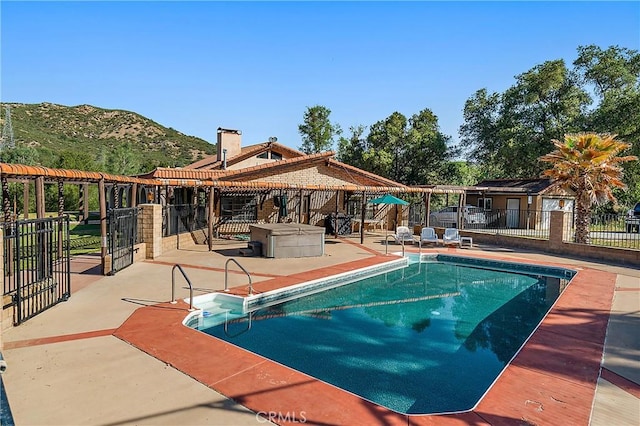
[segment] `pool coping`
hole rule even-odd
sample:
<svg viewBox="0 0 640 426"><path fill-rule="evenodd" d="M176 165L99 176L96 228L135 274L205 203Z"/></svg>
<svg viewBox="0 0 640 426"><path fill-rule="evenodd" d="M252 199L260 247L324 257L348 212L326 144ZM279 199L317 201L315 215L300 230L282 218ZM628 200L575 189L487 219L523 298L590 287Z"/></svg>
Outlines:
<svg viewBox="0 0 640 426"><path fill-rule="evenodd" d="M474 424L553 423L561 419L565 423L588 424L601 364L607 325L615 287L616 274L564 264L534 261L474 251L472 256L502 261L568 268L578 272L538 328L480 401L470 412L429 415L407 415L394 412L334 386L182 325L182 321L188 312L187 303L171 304L167 303L139 308L115 331L114 335L152 356L170 365L218 392L267 418L276 413L279 424L309 423L314 424L353 424L372 423L424 425L435 424ZM390 256L379 256L256 283L256 291L263 291L390 261Z"/></svg>

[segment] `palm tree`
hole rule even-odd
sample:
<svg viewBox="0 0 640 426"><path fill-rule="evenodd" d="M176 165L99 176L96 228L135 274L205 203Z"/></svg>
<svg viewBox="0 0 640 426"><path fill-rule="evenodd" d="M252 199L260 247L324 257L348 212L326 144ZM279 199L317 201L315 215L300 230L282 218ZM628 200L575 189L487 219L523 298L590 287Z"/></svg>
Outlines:
<svg viewBox="0 0 640 426"><path fill-rule="evenodd" d="M614 187L625 189L626 185L622 181L623 172L620 163L639 159L635 156L618 156L624 151L630 148L631 144L615 139L616 135L589 133L566 134L563 141L551 140L556 148L552 153L539 157L539 161L550 162L553 168L543 171L543 175L554 179L556 186L574 191L576 195L576 223L575 242L589 244L589 228L591 221L591 208L593 204L600 204L606 201L616 201L612 191Z"/></svg>

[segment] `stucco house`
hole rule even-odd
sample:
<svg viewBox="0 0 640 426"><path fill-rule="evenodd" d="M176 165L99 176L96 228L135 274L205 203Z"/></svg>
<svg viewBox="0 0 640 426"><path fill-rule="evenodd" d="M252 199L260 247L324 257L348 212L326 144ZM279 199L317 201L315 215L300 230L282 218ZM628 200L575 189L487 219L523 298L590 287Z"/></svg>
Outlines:
<svg viewBox="0 0 640 426"><path fill-rule="evenodd" d="M573 193L554 186L552 180L545 178L535 178L533 179L495 179L479 181L473 188L467 190L466 198L467 204L483 208L488 212L488 217L495 219L503 212L506 222L506 226L510 228L516 228L548 226L548 212L555 210L573 211L575 197Z"/></svg>

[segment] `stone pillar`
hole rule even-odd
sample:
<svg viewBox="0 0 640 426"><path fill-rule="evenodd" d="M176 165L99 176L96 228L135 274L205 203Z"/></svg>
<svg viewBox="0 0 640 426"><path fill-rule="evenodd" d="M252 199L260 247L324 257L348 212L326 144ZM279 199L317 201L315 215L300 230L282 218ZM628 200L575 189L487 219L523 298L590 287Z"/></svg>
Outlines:
<svg viewBox="0 0 640 426"><path fill-rule="evenodd" d="M146 259L154 259L162 254L162 206L158 204L140 204L141 214L141 224L143 239L146 245Z"/></svg>
<svg viewBox="0 0 640 426"><path fill-rule="evenodd" d="M556 251L561 249L563 242L563 238L565 234L564 230L565 226L566 220L565 221L566 212L560 210L550 211L549 239L548 243L550 251Z"/></svg>

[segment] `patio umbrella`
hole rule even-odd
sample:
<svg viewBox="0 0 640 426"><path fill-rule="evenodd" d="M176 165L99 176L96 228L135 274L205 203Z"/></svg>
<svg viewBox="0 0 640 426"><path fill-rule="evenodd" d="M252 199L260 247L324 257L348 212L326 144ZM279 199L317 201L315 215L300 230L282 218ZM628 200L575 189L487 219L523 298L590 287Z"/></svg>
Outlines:
<svg viewBox="0 0 640 426"><path fill-rule="evenodd" d="M376 204L399 205L408 205L410 202L398 198L390 194L383 195L384 196L370 200L369 203ZM387 226L385 226L385 243L387 240L387 235L388 231Z"/></svg>
<svg viewBox="0 0 640 426"><path fill-rule="evenodd" d="M390 194L389 194L384 195L384 196L370 200L369 203L376 204L390 204L403 205L407 205L410 203L406 201L398 198Z"/></svg>

